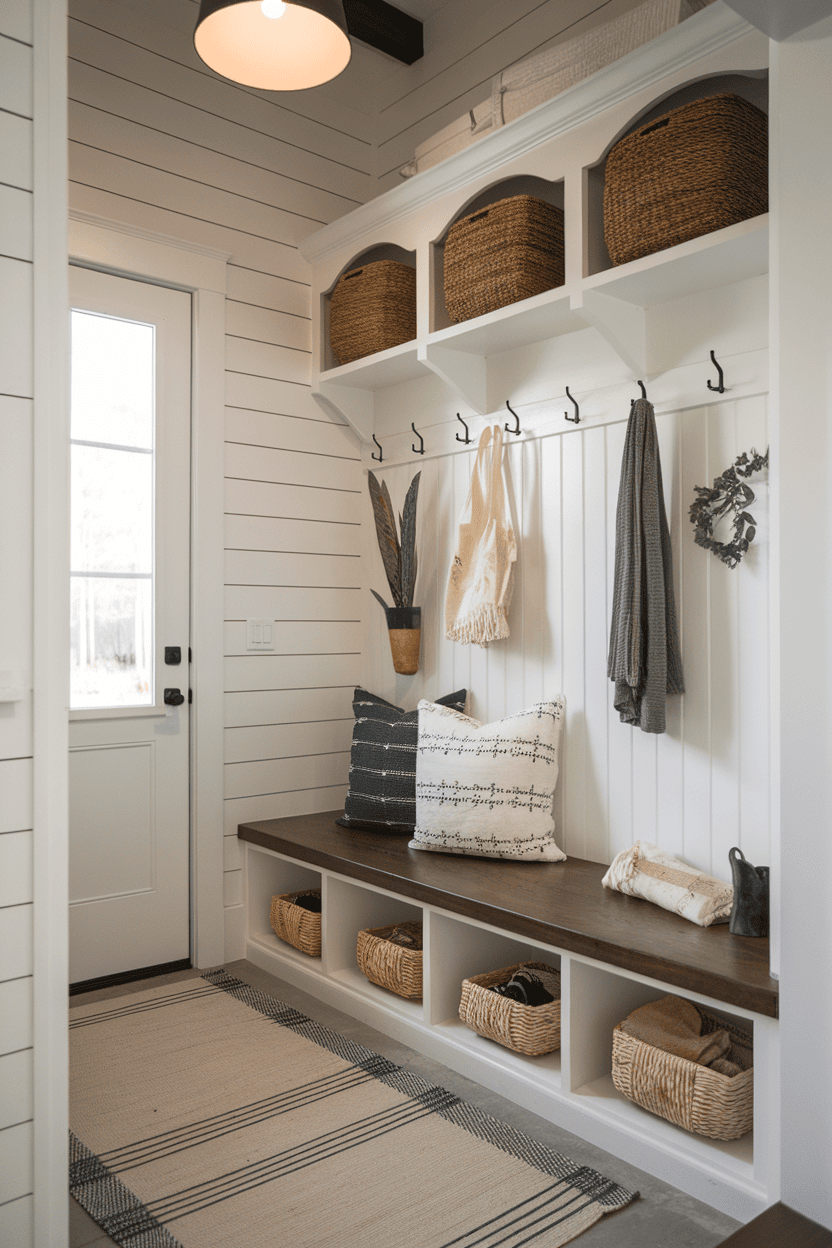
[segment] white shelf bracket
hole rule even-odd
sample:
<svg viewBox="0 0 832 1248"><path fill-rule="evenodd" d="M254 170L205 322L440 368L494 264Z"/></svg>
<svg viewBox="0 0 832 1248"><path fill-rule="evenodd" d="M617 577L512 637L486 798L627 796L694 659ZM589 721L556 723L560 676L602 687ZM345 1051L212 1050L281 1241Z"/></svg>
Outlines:
<svg viewBox="0 0 832 1248"><path fill-rule="evenodd" d="M346 420L364 444L370 444L375 427L375 396L372 390L335 384L330 382L322 381L311 391L319 406L328 414Z"/></svg>
<svg viewBox="0 0 832 1248"><path fill-rule="evenodd" d="M647 314L644 308L592 289L573 293L570 307L590 326L596 329L615 351L627 366L637 374L649 373L647 322Z"/></svg>
<svg viewBox="0 0 832 1248"><path fill-rule="evenodd" d="M419 347L418 358L448 385L461 400L481 416L488 411L487 394L487 362L484 356L451 349L440 344L424 344Z"/></svg>

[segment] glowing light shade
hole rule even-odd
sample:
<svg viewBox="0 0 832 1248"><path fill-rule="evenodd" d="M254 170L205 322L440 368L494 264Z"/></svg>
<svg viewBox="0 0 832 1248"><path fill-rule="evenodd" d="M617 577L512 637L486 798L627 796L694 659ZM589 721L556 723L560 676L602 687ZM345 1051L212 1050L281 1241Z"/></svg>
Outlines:
<svg viewBox="0 0 832 1248"><path fill-rule="evenodd" d="M345 69L351 57L351 49L341 0L233 0L202 0L193 40L198 55L215 72L239 84L269 90L297 90L316 86L335 77Z"/></svg>

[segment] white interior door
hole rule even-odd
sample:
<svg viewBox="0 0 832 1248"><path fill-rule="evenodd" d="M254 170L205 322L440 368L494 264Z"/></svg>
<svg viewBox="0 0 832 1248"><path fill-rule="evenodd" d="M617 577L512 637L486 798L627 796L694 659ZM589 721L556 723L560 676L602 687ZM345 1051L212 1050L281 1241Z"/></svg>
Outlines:
<svg viewBox="0 0 832 1248"><path fill-rule="evenodd" d="M70 983L76 983L189 958L189 664L191 298L184 292L71 266L71 393L70 856Z"/></svg>

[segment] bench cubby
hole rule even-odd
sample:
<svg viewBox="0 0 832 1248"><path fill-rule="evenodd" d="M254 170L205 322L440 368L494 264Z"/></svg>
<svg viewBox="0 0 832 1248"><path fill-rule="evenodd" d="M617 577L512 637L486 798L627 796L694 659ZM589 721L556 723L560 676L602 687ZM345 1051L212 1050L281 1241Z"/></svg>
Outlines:
<svg viewBox="0 0 832 1248"><path fill-rule="evenodd" d="M748 1220L776 1200L778 985L768 974L768 941L732 937L724 925L704 930L645 902L609 892L600 885L605 866L576 859L550 864L511 863L411 851L405 837L378 836L335 826L338 811L241 825L248 921L245 956L252 962L565 1128L741 1220ZM633 1008L673 991L754 1032L755 1132L728 1143L697 1136L628 1101L611 1083L612 1030ZM561 972L561 1050L538 1057L523 1056L474 1033L458 1017L463 978L526 960L545 961ZM356 964L357 931L409 919L422 920L424 943L424 1000L409 1001L368 981ZM313 886L322 887L322 958L311 960L277 939L267 924L272 893Z"/></svg>

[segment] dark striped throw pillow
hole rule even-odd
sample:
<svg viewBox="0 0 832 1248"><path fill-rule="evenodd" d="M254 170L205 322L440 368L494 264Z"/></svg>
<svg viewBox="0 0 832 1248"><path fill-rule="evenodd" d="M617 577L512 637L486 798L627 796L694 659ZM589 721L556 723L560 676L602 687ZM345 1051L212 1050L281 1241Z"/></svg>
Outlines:
<svg viewBox="0 0 832 1248"><path fill-rule="evenodd" d="M344 815L337 822L344 827L413 835L415 828L415 785L418 736L418 709L407 712L358 686L354 691L353 708L355 719L352 741L348 793L346 797ZM462 689L439 699L438 704L463 712L468 690Z"/></svg>

